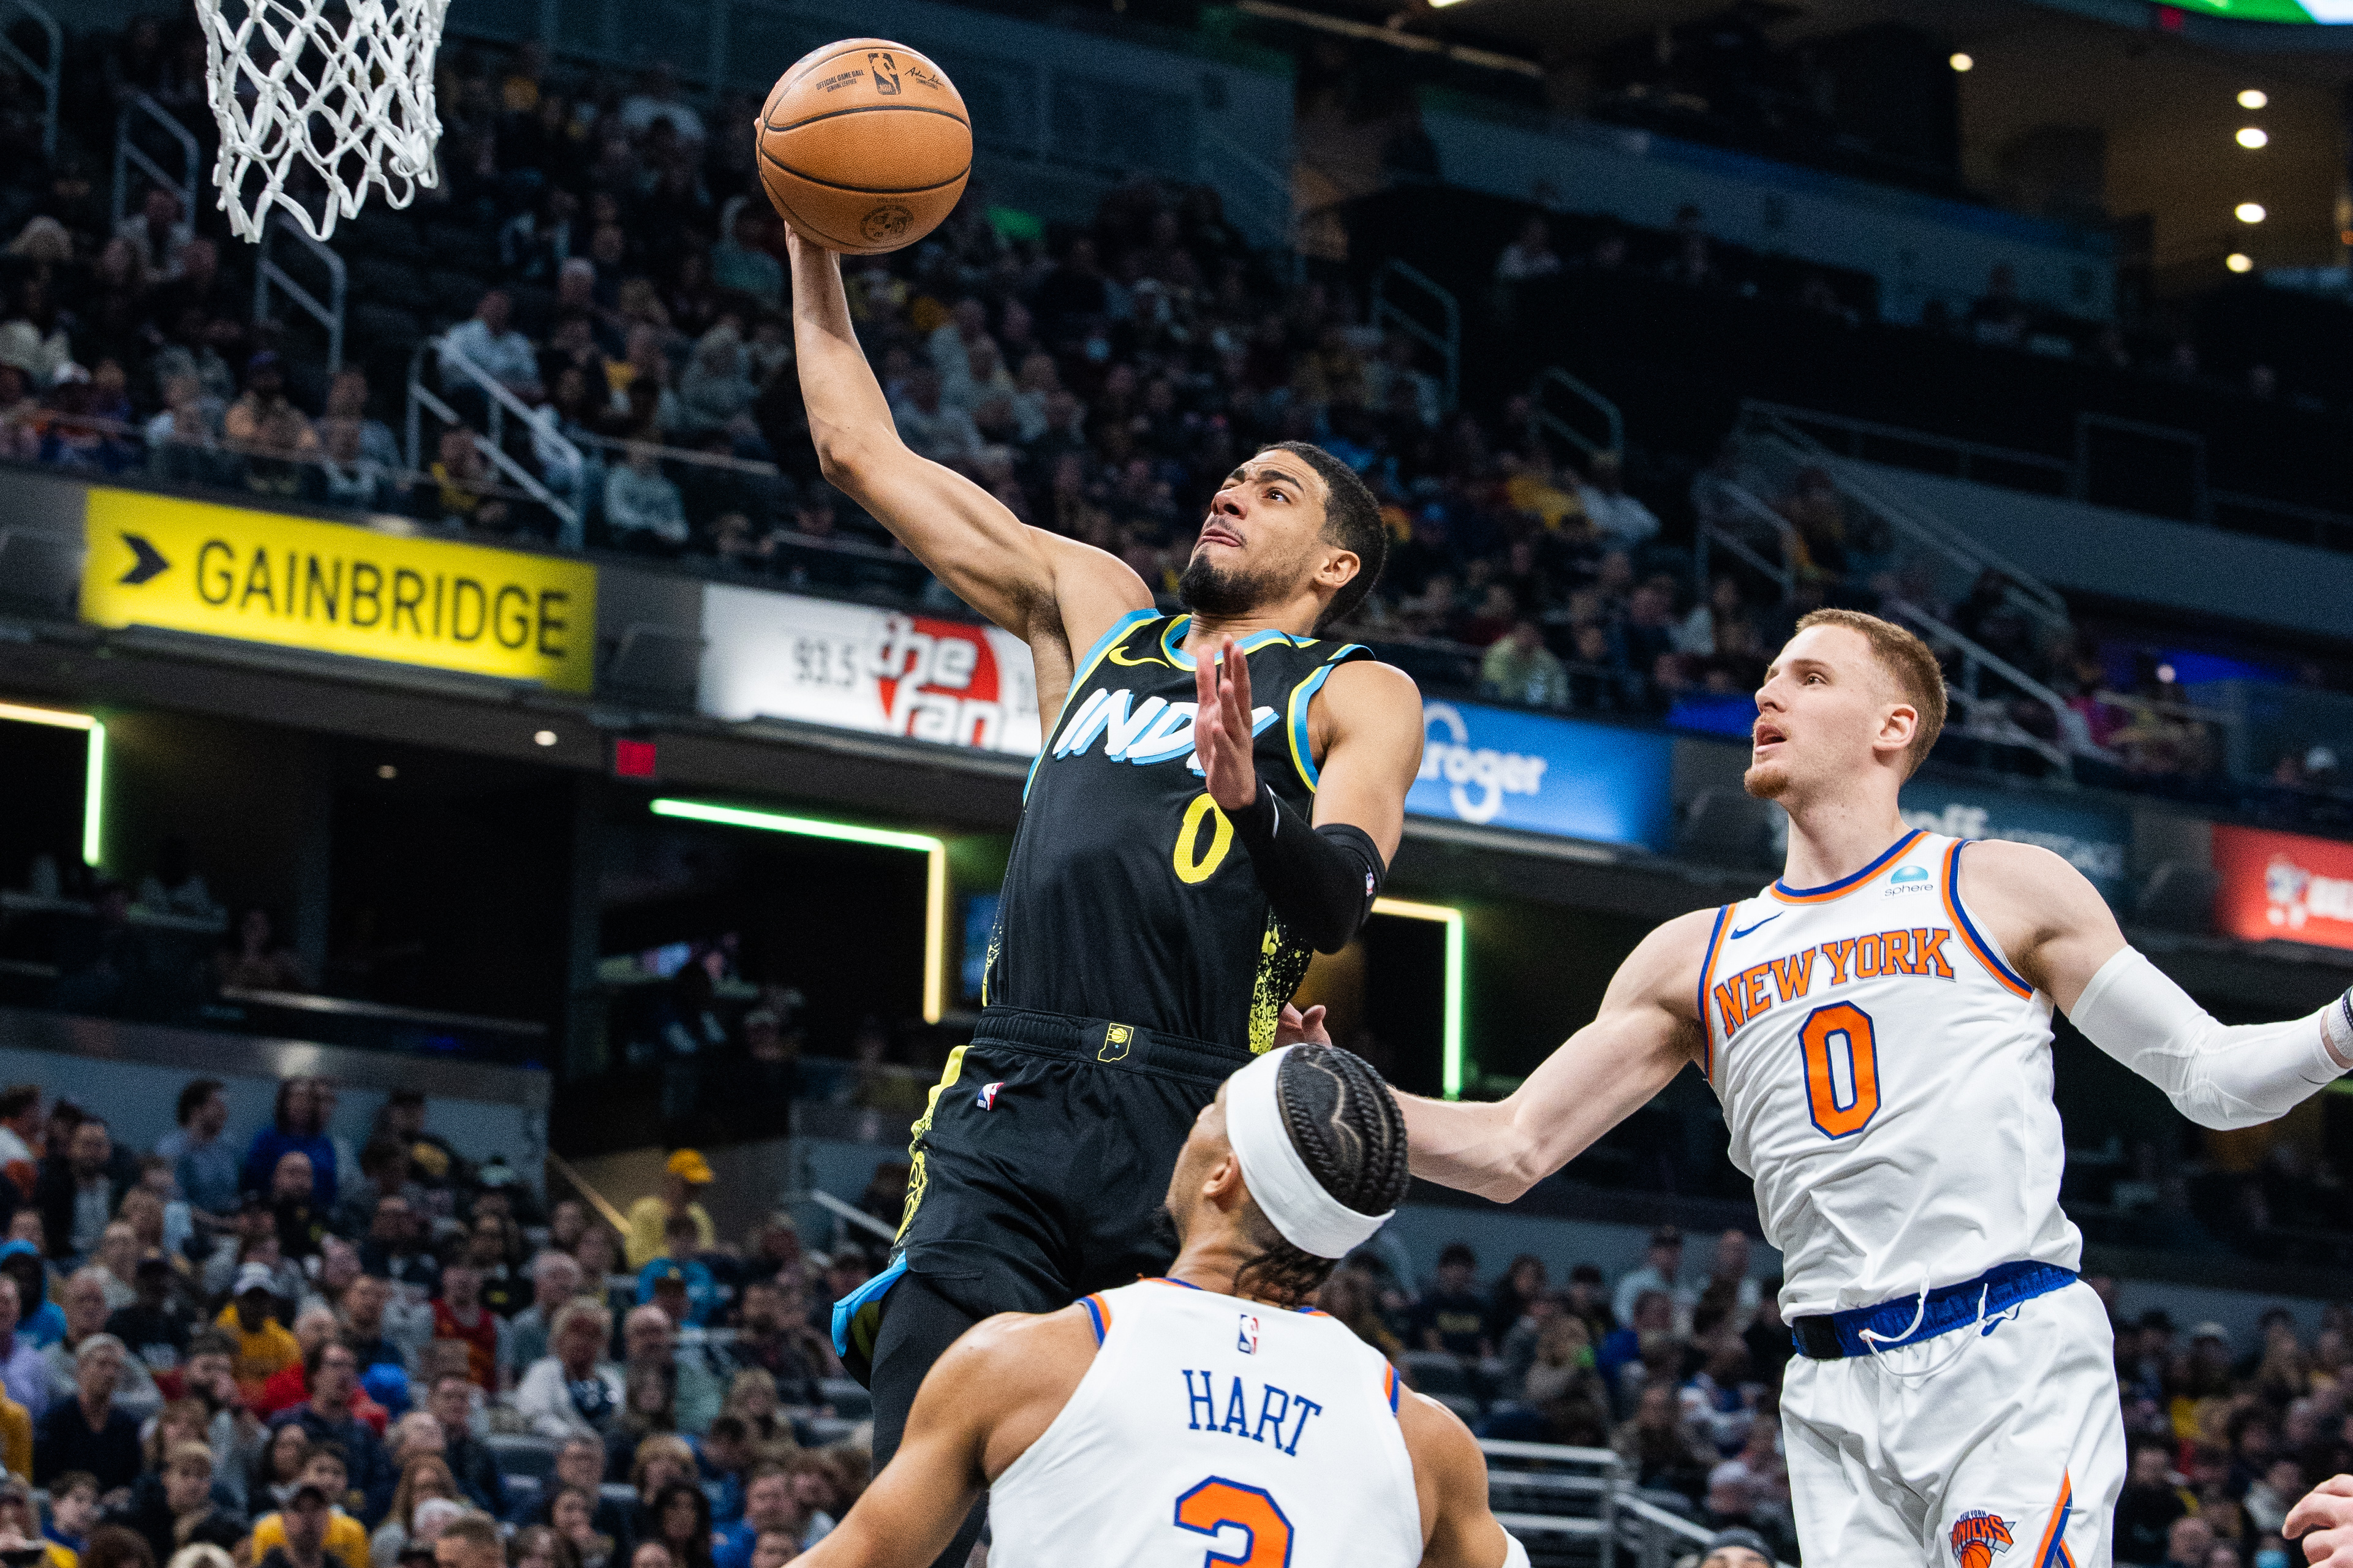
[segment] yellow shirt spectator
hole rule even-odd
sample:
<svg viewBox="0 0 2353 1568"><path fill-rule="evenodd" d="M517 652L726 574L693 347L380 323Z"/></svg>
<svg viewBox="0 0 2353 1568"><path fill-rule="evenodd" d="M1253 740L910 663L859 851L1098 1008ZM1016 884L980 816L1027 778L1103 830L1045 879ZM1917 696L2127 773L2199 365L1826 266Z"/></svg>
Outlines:
<svg viewBox="0 0 2353 1568"><path fill-rule="evenodd" d="M328 1555L338 1560L343 1568L369 1568L369 1532L360 1521L336 1508L330 1512L324 1549ZM252 1535L251 1560L259 1563L273 1547L283 1547L287 1540L281 1513L271 1512L257 1521Z"/></svg>
<svg viewBox="0 0 2353 1568"><path fill-rule="evenodd" d="M25 1477L32 1474L32 1421L28 1410L22 1405L0 1394L0 1460L11 1475Z"/></svg>
<svg viewBox="0 0 2353 1568"><path fill-rule="evenodd" d="M712 1170L702 1153L690 1148L674 1151L666 1161L660 1193L637 1200L628 1211L623 1251L629 1269L639 1270L655 1258L666 1255L665 1227L670 1213L681 1209L695 1221L699 1248L708 1250L716 1244L715 1229L706 1211L693 1198L696 1191L713 1181Z"/></svg>
<svg viewBox="0 0 2353 1568"><path fill-rule="evenodd" d="M238 1342L233 1364L233 1374L247 1398L258 1397L262 1384L271 1376L301 1360L301 1350L293 1334L271 1317L260 1317L259 1328L249 1331L240 1322L237 1303L233 1300L217 1317L215 1323L227 1331Z"/></svg>

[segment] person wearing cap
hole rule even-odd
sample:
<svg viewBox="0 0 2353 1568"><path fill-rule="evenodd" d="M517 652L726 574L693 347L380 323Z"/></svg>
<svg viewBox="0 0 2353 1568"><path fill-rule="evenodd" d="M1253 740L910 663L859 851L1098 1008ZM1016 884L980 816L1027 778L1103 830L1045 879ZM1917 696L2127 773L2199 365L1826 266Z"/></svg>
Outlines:
<svg viewBox="0 0 2353 1568"><path fill-rule="evenodd" d="M335 1507L335 1495L307 1468L281 1510L257 1521L252 1546L257 1568L331 1568L331 1563L344 1568L366 1568L366 1531ZM339 1524L359 1531L358 1558L331 1549Z"/></svg>
<svg viewBox="0 0 2353 1568"><path fill-rule="evenodd" d="M1620 1322L1631 1321L1637 1299L1646 1290L1656 1290L1667 1295L1674 1304L1679 1317L1689 1310L1694 1298L1679 1284L1684 1238L1677 1226L1667 1225L1656 1227L1648 1237L1643 1263L1621 1277L1613 1294L1611 1306Z"/></svg>
<svg viewBox="0 0 2353 1568"><path fill-rule="evenodd" d="M301 1361L302 1349L290 1331L276 1320L280 1309L273 1271L265 1264L249 1262L240 1265L234 1279L230 1301L214 1321L236 1337L235 1376L240 1391L248 1400L259 1400L268 1381L287 1367Z"/></svg>
<svg viewBox="0 0 2353 1568"><path fill-rule="evenodd" d="M956 1339L923 1380L899 1451L836 1527L805 1555L811 1568L920 1568L948 1544L986 1487L994 1559L1040 1568L1164 1562L1245 1542L1249 1561L1307 1568L1525 1568L1527 1552L1490 1514L1485 1464L1472 1436L1445 1406L1402 1387L1394 1366L1339 1321L1307 1306L1338 1259L1372 1238L1407 1188L1403 1119L1370 1067L1336 1047L1278 1047L1229 1077L1196 1120L1167 1183L1165 1207L1180 1246L1167 1276L1095 1293L1055 1312L992 1316Z"/></svg>
<svg viewBox="0 0 2353 1568"><path fill-rule="evenodd" d="M663 1254L649 1262L639 1272L636 1300L639 1303L661 1304L680 1327L705 1325L717 1296L717 1285L709 1268L695 1258L699 1231L692 1215L682 1213L670 1215L665 1226L665 1248ZM666 1286L677 1296L676 1310L663 1301L662 1291Z"/></svg>
<svg viewBox="0 0 2353 1568"><path fill-rule="evenodd" d="M667 1226L673 1215L691 1216L696 1229L695 1251L710 1250L716 1243L716 1232L709 1215L697 1200L698 1192L711 1184L714 1175L704 1155L691 1148L674 1151L666 1163L659 1193L637 1199L628 1211L624 1251L629 1268L639 1271L667 1250Z"/></svg>

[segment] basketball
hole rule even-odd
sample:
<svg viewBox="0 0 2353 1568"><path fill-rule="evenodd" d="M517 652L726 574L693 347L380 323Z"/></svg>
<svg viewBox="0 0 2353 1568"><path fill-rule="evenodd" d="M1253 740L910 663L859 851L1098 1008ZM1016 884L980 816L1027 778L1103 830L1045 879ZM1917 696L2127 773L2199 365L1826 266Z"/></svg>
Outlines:
<svg viewBox="0 0 2353 1568"><path fill-rule="evenodd" d="M923 238L947 216L965 186L973 153L970 122L962 97L936 65L922 54L888 40L855 37L813 50L786 71L767 98L757 127L758 169L765 190L783 219L807 240L839 253L870 255L894 251Z"/></svg>

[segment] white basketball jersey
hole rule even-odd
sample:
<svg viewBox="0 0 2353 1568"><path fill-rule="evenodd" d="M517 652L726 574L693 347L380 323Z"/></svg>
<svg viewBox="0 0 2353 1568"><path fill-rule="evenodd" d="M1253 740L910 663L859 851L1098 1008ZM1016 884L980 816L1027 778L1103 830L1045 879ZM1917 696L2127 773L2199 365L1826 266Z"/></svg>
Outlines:
<svg viewBox="0 0 2353 1568"><path fill-rule="evenodd" d="M2062 1125L2052 1098L2051 1002L2017 975L1970 917L1955 887L1967 842L1915 830L1852 877L1810 890L1780 884L1717 913L1698 998L1707 1030L1707 1073L1725 1110L1732 1161L1753 1179L1765 1236L1784 1254L1783 1315L1792 1317L1871 1305L1973 1279L1999 1264L2024 1259L2076 1268L2082 1238L2057 1204L2064 1155Z"/></svg>
<svg viewBox="0 0 2353 1568"><path fill-rule="evenodd" d="M1335 1320L1208 1292L1172 1280L1153 1279L1082 1299L1100 1340L1095 1360L1048 1430L999 1477L990 1489L991 1559L1031 1568L1198 1568L1206 1561L1260 1568L1413 1568L1424 1548L1414 1475L1395 1408L1400 1393L1394 1367Z"/></svg>

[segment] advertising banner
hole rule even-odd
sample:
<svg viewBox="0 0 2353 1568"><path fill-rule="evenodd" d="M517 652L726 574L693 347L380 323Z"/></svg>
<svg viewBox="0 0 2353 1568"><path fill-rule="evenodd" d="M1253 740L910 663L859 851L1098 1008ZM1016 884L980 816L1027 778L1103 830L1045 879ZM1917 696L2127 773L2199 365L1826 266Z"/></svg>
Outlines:
<svg viewBox="0 0 2353 1568"><path fill-rule="evenodd" d="M2127 855L2132 827L2126 812L2089 805L1915 779L1902 788L1899 813L1908 826L1959 837L2002 839L2035 845L2050 849L2081 871L2113 905L2129 894Z"/></svg>
<svg viewBox="0 0 2353 1568"><path fill-rule="evenodd" d="M750 588L714 584L705 586L702 632L707 644L698 706L707 715L731 721L771 717L1025 755L1037 752L1040 731L1031 657L1022 641L993 626Z"/></svg>
<svg viewBox="0 0 2353 1568"><path fill-rule="evenodd" d="M1425 701L1425 747L1419 776L1407 796L1409 815L1667 850L1672 832L1672 739L1666 735L1465 702Z"/></svg>
<svg viewBox="0 0 2353 1568"><path fill-rule="evenodd" d="M2213 865L2221 879L2215 904L2216 927L2225 934L2250 941L2278 939L2353 950L2353 845L2296 835L2219 825L2212 829Z"/></svg>
<svg viewBox="0 0 2353 1568"><path fill-rule="evenodd" d="M84 620L106 627L143 626L522 680L580 693L593 689L596 569L585 563L435 538L405 536L281 514L93 487L88 494L80 606Z"/></svg>

